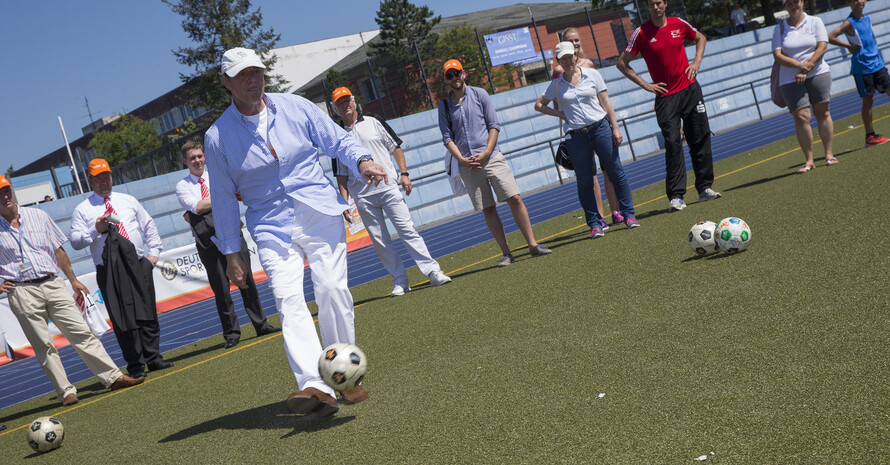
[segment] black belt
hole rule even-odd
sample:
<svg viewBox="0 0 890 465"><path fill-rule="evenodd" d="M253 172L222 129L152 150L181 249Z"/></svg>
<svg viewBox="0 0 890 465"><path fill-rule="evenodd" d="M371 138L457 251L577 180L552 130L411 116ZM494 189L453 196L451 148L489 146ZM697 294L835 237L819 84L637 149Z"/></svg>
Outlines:
<svg viewBox="0 0 890 465"><path fill-rule="evenodd" d="M16 281L10 281L16 284L37 284L42 283L51 279L55 278L55 274L50 274L45 276L38 278L30 280Z"/></svg>
<svg viewBox="0 0 890 465"><path fill-rule="evenodd" d="M567 134L575 135L576 134L585 134L598 128L601 124L607 120L607 118L604 118L592 124L578 129L572 130L567 131Z"/></svg>

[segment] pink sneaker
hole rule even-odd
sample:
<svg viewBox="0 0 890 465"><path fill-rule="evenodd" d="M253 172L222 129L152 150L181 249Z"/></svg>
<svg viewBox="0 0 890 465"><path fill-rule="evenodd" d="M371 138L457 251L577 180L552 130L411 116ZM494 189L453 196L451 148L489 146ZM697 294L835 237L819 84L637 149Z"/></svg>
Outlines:
<svg viewBox="0 0 890 465"><path fill-rule="evenodd" d="M618 211L613 211L611 217L612 221L612 225L616 225L619 224L624 223L625 219Z"/></svg>

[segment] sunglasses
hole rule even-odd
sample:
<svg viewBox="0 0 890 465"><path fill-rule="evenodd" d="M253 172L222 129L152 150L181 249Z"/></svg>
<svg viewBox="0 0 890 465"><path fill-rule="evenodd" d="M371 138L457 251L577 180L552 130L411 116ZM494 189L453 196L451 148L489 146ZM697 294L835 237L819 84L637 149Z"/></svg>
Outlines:
<svg viewBox="0 0 890 465"><path fill-rule="evenodd" d="M460 76L461 72L462 71L452 70L445 74L446 81L447 80L451 80L456 78Z"/></svg>

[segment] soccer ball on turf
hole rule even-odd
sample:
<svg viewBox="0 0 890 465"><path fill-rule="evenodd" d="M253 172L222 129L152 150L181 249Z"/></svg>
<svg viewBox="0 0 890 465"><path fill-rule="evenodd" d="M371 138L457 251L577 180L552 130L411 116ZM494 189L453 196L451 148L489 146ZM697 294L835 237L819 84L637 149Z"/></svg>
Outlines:
<svg viewBox="0 0 890 465"><path fill-rule="evenodd" d="M746 222L739 218L733 217L728 217L720 221L716 229L716 238L717 244L720 250L730 254L741 252L747 249L751 240L751 231Z"/></svg>
<svg viewBox="0 0 890 465"><path fill-rule="evenodd" d="M367 363L365 355L356 345L347 343L334 343L327 347L323 352L319 360L319 371L324 382L336 391L345 392L353 388L361 382L367 370Z"/></svg>
<svg viewBox="0 0 890 465"><path fill-rule="evenodd" d="M44 452L58 448L61 446L65 436L64 427L59 420L53 417L41 417L33 421L27 430L27 438L29 446L37 452Z"/></svg>
<svg viewBox="0 0 890 465"><path fill-rule="evenodd" d="M719 251L716 241L715 234L716 224L710 221L702 221L695 224L690 230L688 236L688 241L690 246L695 253L700 256L710 255Z"/></svg>

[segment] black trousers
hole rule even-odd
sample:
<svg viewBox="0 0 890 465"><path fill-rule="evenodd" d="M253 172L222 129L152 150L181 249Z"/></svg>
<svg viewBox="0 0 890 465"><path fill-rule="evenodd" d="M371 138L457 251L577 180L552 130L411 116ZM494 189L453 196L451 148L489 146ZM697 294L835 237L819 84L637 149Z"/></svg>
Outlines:
<svg viewBox="0 0 890 465"><path fill-rule="evenodd" d="M699 193L710 187L714 180L709 124L700 86L694 81L690 86L674 94L656 97L655 108L658 124L662 131L665 145L666 179L666 194L669 199L682 198L686 192L686 171L681 132L681 122L689 149L695 180L695 186Z"/></svg>
<svg viewBox="0 0 890 465"><path fill-rule="evenodd" d="M160 329L156 311L153 318L148 320L136 320L137 328L125 331L120 329L120 325L115 321L114 312L109 311L113 329L124 359L127 363L127 371L131 376L145 373L145 365L162 360L159 348ZM142 278L149 290L149 295L154 299L155 293L152 272L153 268L150 262L144 258L140 258L140 263L143 269L144 274ZM104 284L106 280L104 274L108 272L105 266L97 266L97 280L103 297L109 295ZM105 306L117 305L117 303L105 300Z"/></svg>
<svg viewBox="0 0 890 465"><path fill-rule="evenodd" d="M198 254L206 270L211 288L214 293L216 305L223 331L223 335L226 339L236 336L240 336L241 332L230 291L229 281L226 275L227 267L226 257L212 244L207 248L202 247L196 243ZM250 267L250 257L246 241L242 238L240 256L248 267L247 280L247 289L240 290L246 312L256 330L261 329L266 323L266 317L260 303L257 289Z"/></svg>

